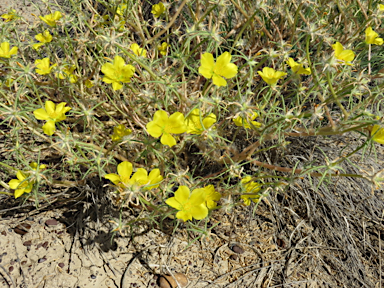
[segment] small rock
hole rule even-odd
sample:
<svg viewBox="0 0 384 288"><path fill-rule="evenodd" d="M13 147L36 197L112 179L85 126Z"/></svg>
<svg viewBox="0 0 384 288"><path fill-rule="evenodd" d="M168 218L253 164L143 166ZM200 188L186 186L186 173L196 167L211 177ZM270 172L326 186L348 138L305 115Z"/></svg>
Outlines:
<svg viewBox="0 0 384 288"><path fill-rule="evenodd" d="M30 240L26 241L23 243L23 246L31 246L32 245L32 241Z"/></svg>
<svg viewBox="0 0 384 288"><path fill-rule="evenodd" d="M64 263L60 263L57 265L61 268L65 267L64 266Z"/></svg>
<svg viewBox="0 0 384 288"><path fill-rule="evenodd" d="M92 274L90 277L92 278L90 279L96 279L96 276Z"/></svg>
<svg viewBox="0 0 384 288"><path fill-rule="evenodd" d="M9 272L12 272L14 269L14 267L12 266L9 267Z"/></svg>
<svg viewBox="0 0 384 288"><path fill-rule="evenodd" d="M232 251L238 254L242 254L244 253L244 249L237 245L233 245L231 249Z"/></svg>
<svg viewBox="0 0 384 288"><path fill-rule="evenodd" d="M16 227L15 229L14 227L14 232L18 234L23 236L24 235L29 232L26 231L21 229L20 229Z"/></svg>
<svg viewBox="0 0 384 288"><path fill-rule="evenodd" d="M1 235L6 236L7 236L7 234L4 230L3 232L2 230Z"/></svg>
<svg viewBox="0 0 384 288"><path fill-rule="evenodd" d="M181 287L186 287L188 284L188 280L186 276L184 274L180 273L175 273L173 274L174 278L170 275L164 275L158 278L158 286L159 284L160 288L176 288L178 287L177 283L178 282L179 283ZM176 282L175 279L176 279L178 281Z"/></svg>
<svg viewBox="0 0 384 288"><path fill-rule="evenodd" d="M45 220L45 224L48 226L54 226L58 224L58 221L54 219L50 219L46 221Z"/></svg>
<svg viewBox="0 0 384 288"><path fill-rule="evenodd" d="M42 263L46 261L48 259L44 258L40 258L39 260L38 258L38 263Z"/></svg>

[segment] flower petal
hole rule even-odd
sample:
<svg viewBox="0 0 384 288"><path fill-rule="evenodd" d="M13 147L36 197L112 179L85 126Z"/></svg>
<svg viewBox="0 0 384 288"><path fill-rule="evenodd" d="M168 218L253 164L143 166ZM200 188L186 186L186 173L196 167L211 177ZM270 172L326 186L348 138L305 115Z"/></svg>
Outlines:
<svg viewBox="0 0 384 288"><path fill-rule="evenodd" d="M121 179L119 175L112 173L110 174L108 174L104 176L104 178L109 180L115 184L116 185L118 185L121 181Z"/></svg>
<svg viewBox="0 0 384 288"><path fill-rule="evenodd" d="M227 85L227 81L223 78L220 76L219 76L215 73L212 78L213 80L213 84L215 84L217 86L225 86Z"/></svg>
<svg viewBox="0 0 384 288"><path fill-rule="evenodd" d="M185 124L185 118L183 114L179 112L175 112L169 117L168 121L167 126L171 128L170 131L166 131L166 132L176 134L180 134L186 132L187 128Z"/></svg>
<svg viewBox="0 0 384 288"><path fill-rule="evenodd" d="M11 180L10 180L8 184L11 189L18 189L16 188L20 185L21 181L17 179L13 179Z"/></svg>
<svg viewBox="0 0 384 288"><path fill-rule="evenodd" d="M48 115L50 115L54 114L55 110L55 106L56 106L53 102L48 100L48 101L45 102L45 110L47 111Z"/></svg>
<svg viewBox="0 0 384 288"><path fill-rule="evenodd" d="M220 70L220 75L228 79L233 77L237 75L238 71L238 68L234 63L230 63L228 64Z"/></svg>
<svg viewBox="0 0 384 288"><path fill-rule="evenodd" d="M121 162L117 167L117 171L121 178L121 180L124 184L128 184L129 183L129 179L132 173L133 168L132 167L132 163L131 163L127 161L123 161L125 162Z"/></svg>
<svg viewBox="0 0 384 288"><path fill-rule="evenodd" d="M174 137L171 135L167 133L163 133L162 138L161 136L160 142L164 145L168 145L170 147L174 147L172 146L176 145L176 141Z"/></svg>
<svg viewBox="0 0 384 288"><path fill-rule="evenodd" d="M33 112L36 119L39 120L47 120L49 119L49 115L47 113L45 109L41 108L39 109L38 109Z"/></svg>
<svg viewBox="0 0 384 288"><path fill-rule="evenodd" d="M190 195L190 191L188 187L186 186L179 186L175 193L175 197L174 197L179 203L183 205L184 204L188 201Z"/></svg>
<svg viewBox="0 0 384 288"><path fill-rule="evenodd" d="M192 219L192 214L186 211L179 211L178 213L177 211L176 218L183 220L185 222L189 220L191 221Z"/></svg>
<svg viewBox="0 0 384 288"><path fill-rule="evenodd" d="M173 208L178 209L176 210L181 210L182 208L182 206L180 202L174 197L168 199L164 202L168 205Z"/></svg>
<svg viewBox="0 0 384 288"><path fill-rule="evenodd" d="M145 185L149 183L148 175L147 171L143 168L139 168L132 176L130 180L129 179L129 184L134 185Z"/></svg>
<svg viewBox="0 0 384 288"><path fill-rule="evenodd" d="M215 63L214 62L214 58L212 54L210 53L204 53L201 57L201 65L199 68L199 73L205 77L205 78L210 79L212 76Z"/></svg>
<svg viewBox="0 0 384 288"><path fill-rule="evenodd" d="M190 211L194 219L200 220L206 218L208 214L208 209L205 204L201 204L201 205L196 206Z"/></svg>
<svg viewBox="0 0 384 288"><path fill-rule="evenodd" d="M55 125L55 121L51 120L48 120L43 126L42 128L45 134L49 136L53 135L56 129Z"/></svg>

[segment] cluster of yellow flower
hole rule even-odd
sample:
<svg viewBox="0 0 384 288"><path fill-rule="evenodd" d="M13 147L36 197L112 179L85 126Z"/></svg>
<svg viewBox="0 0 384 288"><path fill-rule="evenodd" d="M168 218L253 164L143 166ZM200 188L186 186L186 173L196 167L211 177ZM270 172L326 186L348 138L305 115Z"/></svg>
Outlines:
<svg viewBox="0 0 384 288"><path fill-rule="evenodd" d="M156 111L151 122L147 123L146 127L147 131L152 137L159 138L161 143L170 147L176 145L176 139L171 135L185 133L200 135L210 129L217 120L216 114L211 113L203 118L200 108L195 108L185 117L181 112L176 112L169 116L167 112L163 110ZM207 217L209 210L215 208L221 197L220 193L216 191L213 185L209 185L203 188L194 189L191 193L187 186L180 186L172 197L165 201L168 205L180 211L175 216L185 221L195 219L200 220ZM163 179L159 169L154 169L149 173L141 167L132 176L133 168L130 162L124 161L117 166L117 174L108 174L103 176L117 186L119 190L136 189L150 190L158 187ZM238 65L231 63L232 55L227 51L217 57L216 61L211 53L205 52L201 57L201 64L198 70L201 75L207 79L212 79L213 84L219 87L227 86L227 79L235 77L238 73ZM122 88L124 83L129 83L135 72L135 67L126 63L121 56L116 55L112 61L102 65L101 71L104 75L102 81L112 85L112 90L118 90ZM72 109L63 102L57 105L51 101L46 101L44 107L34 111L35 119L47 121L42 127L45 134L50 136L54 134L57 123L66 119L65 113ZM10 180L9 185L15 192L15 199L25 193L31 192L36 181L31 172L23 172L19 170L17 174L17 179ZM246 206L252 202L259 202L260 196L261 184L251 181L251 176L246 176L240 182L247 193L241 196ZM345 49L341 43L337 42L332 46L337 64L352 65L355 55L353 51ZM275 86L280 79L288 74L283 71L279 71L269 67L264 67L258 74L268 85ZM253 110L249 116L246 112L244 117L238 116L233 119L236 126L241 126L247 129L262 126L259 122L253 120L259 115ZM49 58L35 60L36 73L43 75L49 74L58 64L52 64ZM76 83L78 79L74 73L76 66L67 66L54 75L60 79L67 79L72 83ZM369 26L365 31L365 43L371 45L383 45L383 39ZM303 64L296 62L292 57L285 61L295 74L311 75L311 68L305 68ZM33 48L37 50L45 44L52 42L53 38L48 29L34 36L39 43L32 44ZM112 141L116 142L131 134L131 130L121 124L113 128ZM38 17L47 25L54 28L63 16L61 12L57 11L51 14ZM9 58L18 53L18 47L10 47L10 42L2 42L0 46L0 58ZM374 125L371 131L372 140L384 145L384 129L378 125ZM166 12L166 6L161 2L152 7L152 14L156 19ZM129 47L137 57L147 57L147 50L140 47L136 42ZM8 13L1 16L7 22L19 18L14 9ZM160 54L165 56L170 45L164 42L156 47ZM121 16L127 8L127 4L119 4L116 13ZM32 171L44 170L47 166L31 163ZM384 6L380 4L379 9L384 11Z"/></svg>

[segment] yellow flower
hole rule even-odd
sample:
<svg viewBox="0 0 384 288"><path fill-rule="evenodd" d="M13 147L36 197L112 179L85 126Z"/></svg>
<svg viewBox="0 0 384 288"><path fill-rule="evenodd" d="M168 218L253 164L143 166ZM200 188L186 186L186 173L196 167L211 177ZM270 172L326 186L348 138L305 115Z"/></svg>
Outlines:
<svg viewBox="0 0 384 288"><path fill-rule="evenodd" d="M158 187L163 178L160 174L160 170L156 168L151 171L148 176L147 172L144 168L140 168L131 176L133 170L132 163L127 161L123 161L117 166L117 170L118 174L113 173L105 175L104 178L109 180L117 186L124 190L128 188L132 188L132 186L144 186L144 190L149 190Z"/></svg>
<svg viewBox="0 0 384 288"><path fill-rule="evenodd" d="M199 73L203 75L207 79L213 79L213 84L220 86L226 86L227 82L222 76L229 79L237 75L238 69L236 65L230 62L232 57L229 52L225 52L217 58L217 62L215 63L212 53L204 53L201 58L201 65L199 68Z"/></svg>
<svg viewBox="0 0 384 288"><path fill-rule="evenodd" d="M72 66L68 68L64 68L62 72L57 73L54 75L60 79L64 79L68 78L70 83L76 83L78 79L76 75L73 74L73 73L76 68L76 66L72 65L74 66Z"/></svg>
<svg viewBox="0 0 384 288"><path fill-rule="evenodd" d="M30 176L29 173L21 172L23 171L18 170L16 175L17 179L13 179L9 181L9 184L10 188L15 190L14 195L15 198L17 198L21 196L21 195L25 193L29 193L32 191L35 180L28 180L29 176ZM43 164L39 166L36 162L32 162L29 166L34 170L42 170L46 168L46 165Z"/></svg>
<svg viewBox="0 0 384 288"><path fill-rule="evenodd" d="M262 72L260 71L257 72L268 85L273 86L277 84L277 81L286 75L288 74L286 73L281 71L277 71L272 68L266 67L264 67Z"/></svg>
<svg viewBox="0 0 384 288"><path fill-rule="evenodd" d="M366 39L365 37L365 42L368 44L382 45L384 42L383 38L378 38L378 33L374 32L371 26L365 30Z"/></svg>
<svg viewBox="0 0 384 288"><path fill-rule="evenodd" d="M382 128L378 125L374 125L371 131L372 140L378 143L383 144L384 144L384 129Z"/></svg>
<svg viewBox="0 0 384 288"><path fill-rule="evenodd" d="M14 195L15 199L21 196L21 195L25 193L29 193L33 190L34 181L28 181L27 179L30 175L26 174L19 170L16 175L17 179L14 179L10 180L9 184L10 188L15 190Z"/></svg>
<svg viewBox="0 0 384 288"><path fill-rule="evenodd" d="M379 4L379 11L384 11L384 4Z"/></svg>
<svg viewBox="0 0 384 288"><path fill-rule="evenodd" d="M161 55L165 56L167 53L167 48L171 46L165 42L161 43L163 44L157 46L157 48L159 51Z"/></svg>
<svg viewBox="0 0 384 288"><path fill-rule="evenodd" d="M9 58L13 55L17 54L18 49L19 48L15 46L10 49L10 45L9 42L2 42L0 46L0 57L5 58Z"/></svg>
<svg viewBox="0 0 384 288"><path fill-rule="evenodd" d="M115 56L113 63L106 63L102 66L101 70L105 75L102 80L106 83L112 83L112 87L115 91L120 89L124 86L120 83L129 83L131 78L135 72L135 68L131 65L127 64L126 66L122 57L118 56Z"/></svg>
<svg viewBox="0 0 384 288"><path fill-rule="evenodd" d="M310 68L305 68L304 69L303 64L298 64L300 63L295 62L293 58L289 58L287 61L287 63L291 68L294 73L298 74L311 75L311 71Z"/></svg>
<svg viewBox="0 0 384 288"><path fill-rule="evenodd" d="M132 132L132 130L128 128L124 128L126 127L122 124L121 124L114 127L114 132L112 136L111 137L113 142L119 141L123 139L123 137L130 135Z"/></svg>
<svg viewBox="0 0 384 288"><path fill-rule="evenodd" d="M239 116L233 119L234 122L236 126L240 127L244 127L246 129L250 129L252 126L257 128L261 127L261 123L257 122L258 121L253 121L258 115L258 113L254 111L253 111L251 116L250 117L246 114L247 115L245 120L243 117Z"/></svg>
<svg viewBox="0 0 384 288"><path fill-rule="evenodd" d="M84 85L88 88L92 88L94 85L91 80L87 79L84 83Z"/></svg>
<svg viewBox="0 0 384 288"><path fill-rule="evenodd" d="M187 128L187 133L192 134L200 135L206 130L210 128L216 121L216 115L212 113L203 119L201 115L201 111L197 108L193 110L192 110L185 120Z"/></svg>
<svg viewBox="0 0 384 288"><path fill-rule="evenodd" d="M257 194L261 189L262 184L255 182L251 181L252 177L250 176L245 176L241 181L242 185L247 193L249 193L250 194L242 195L241 198L244 202L245 205L249 206L251 202L251 200L255 203L257 203L260 199L261 195Z"/></svg>
<svg viewBox="0 0 384 288"><path fill-rule="evenodd" d="M41 42L42 43L37 43L32 45L35 50L36 48L36 50L43 45L52 41L52 35L48 32L50 31L46 30L42 33L40 33L35 36L35 39Z"/></svg>
<svg viewBox="0 0 384 288"><path fill-rule="evenodd" d="M21 18L16 14L16 10L15 9L11 9L9 13L7 14L2 14L1 16L4 20L5 18L5 22L8 22L15 19L15 20Z"/></svg>
<svg viewBox="0 0 384 288"><path fill-rule="evenodd" d="M148 132L152 137L157 138L161 137L160 141L163 145L167 145L170 147L176 145L176 139L170 134L180 134L186 132L187 128L185 124L185 119L183 114L179 112L174 112L169 118L167 113L163 110L159 110L154 113L153 121L147 123L146 127Z"/></svg>
<svg viewBox="0 0 384 288"><path fill-rule="evenodd" d="M55 123L62 121L66 119L66 117L65 113L72 109L69 107L65 107L66 103L64 102L61 103L56 106L52 101L46 101L45 104L45 109L43 108L38 109L34 111L34 115L36 119L41 120L43 120L48 121L42 126L44 133L50 136L54 133L56 129L55 127Z"/></svg>
<svg viewBox="0 0 384 288"><path fill-rule="evenodd" d="M165 7L163 3L161 1L160 3L153 5L152 8L151 13L155 16L153 17L157 18L165 12Z"/></svg>
<svg viewBox="0 0 384 288"><path fill-rule="evenodd" d="M335 53L335 57L342 62L343 62L348 65L352 65L351 64L346 62L352 62L355 56L354 52L351 50L344 50L344 49L341 43L337 42L331 46L334 49Z"/></svg>
<svg viewBox="0 0 384 288"><path fill-rule="evenodd" d="M56 22L60 19L61 19L63 15L58 11L55 12L47 15L43 17L44 16L39 16L40 19L48 25L52 27L56 27Z"/></svg>
<svg viewBox="0 0 384 288"><path fill-rule="evenodd" d="M132 43L134 44L131 44L130 49L132 50L135 55L139 56L146 57L147 53L147 50L144 49L139 47L140 46L136 43Z"/></svg>
<svg viewBox="0 0 384 288"><path fill-rule="evenodd" d="M205 202L204 193L199 189L194 189L191 194L188 186L180 186L176 192L175 191L175 196L170 198L165 201L167 205L179 210L176 215L176 218L181 219L185 222L193 218L199 220L206 218L208 214L208 210Z"/></svg>
<svg viewBox="0 0 384 288"><path fill-rule="evenodd" d="M43 59L39 59L35 60L35 64L37 68L36 69L36 73L41 74L39 75L44 75L49 74L54 67L58 65L56 64L52 64L54 65L50 66L50 60L49 58L45 58Z"/></svg>
<svg viewBox="0 0 384 288"><path fill-rule="evenodd" d="M118 5L116 12L116 14L121 15L119 16L123 16L125 11L127 8L127 4L122 4Z"/></svg>
<svg viewBox="0 0 384 288"><path fill-rule="evenodd" d="M202 193L202 194L204 198L204 202L206 205L208 209L212 209L216 207L217 205L218 204L214 201L218 201L221 199L221 195L219 192L215 191L215 189L213 185L209 185L203 188L199 188L194 190L195 193Z"/></svg>

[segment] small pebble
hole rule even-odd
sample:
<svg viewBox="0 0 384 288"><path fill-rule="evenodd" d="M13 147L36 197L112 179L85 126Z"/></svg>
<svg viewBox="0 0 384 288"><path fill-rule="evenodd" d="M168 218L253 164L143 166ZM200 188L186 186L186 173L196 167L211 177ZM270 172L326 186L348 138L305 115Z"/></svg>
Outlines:
<svg viewBox="0 0 384 288"><path fill-rule="evenodd" d="M92 278L90 279L96 279L96 276L92 274L90 277Z"/></svg>
<svg viewBox="0 0 384 288"><path fill-rule="evenodd" d="M244 253L244 249L237 245L233 245L231 249L232 249L232 251L238 254L242 254Z"/></svg>
<svg viewBox="0 0 384 288"><path fill-rule="evenodd" d="M23 261L22 260L21 265L26 265L27 263L27 261Z"/></svg>
<svg viewBox="0 0 384 288"><path fill-rule="evenodd" d="M12 266L9 267L9 272L12 272L14 269L14 267Z"/></svg>
<svg viewBox="0 0 384 288"><path fill-rule="evenodd" d="M48 245L48 242L47 241L43 243L42 246L42 247L47 249Z"/></svg>
<svg viewBox="0 0 384 288"><path fill-rule="evenodd" d="M38 261L38 263L42 263L46 261L47 260L44 256L44 258L40 258Z"/></svg>
<svg viewBox="0 0 384 288"><path fill-rule="evenodd" d="M32 245L32 241L30 240L26 241L22 244L25 246L31 246Z"/></svg>
<svg viewBox="0 0 384 288"><path fill-rule="evenodd" d="M64 263L60 263L57 265L61 268L65 267L64 266Z"/></svg>
<svg viewBox="0 0 384 288"><path fill-rule="evenodd" d="M2 230L1 235L6 236L7 236L7 234L4 230L3 232Z"/></svg>
<svg viewBox="0 0 384 288"><path fill-rule="evenodd" d="M158 278L158 285L162 288L174 288L178 287L177 283L176 283L175 279L177 280L181 287L186 287L188 284L188 280L186 276L184 274L180 273L175 273L173 274L174 278L172 276L168 275L164 275Z"/></svg>
<svg viewBox="0 0 384 288"><path fill-rule="evenodd" d="M45 220L45 224L48 226L54 226L58 224L58 221L54 219L50 219L46 221Z"/></svg>
<svg viewBox="0 0 384 288"><path fill-rule="evenodd" d="M26 231L21 229L20 229L16 227L17 228L14 228L15 233L16 233L23 236L24 235L29 232Z"/></svg>

